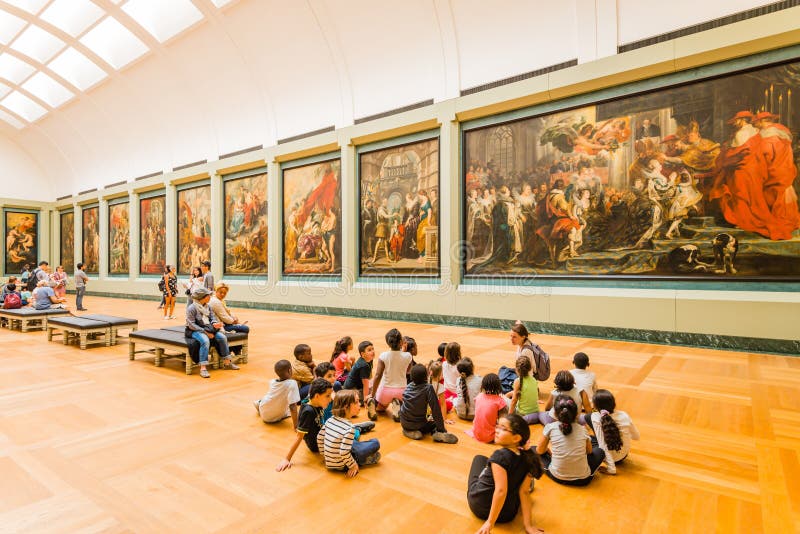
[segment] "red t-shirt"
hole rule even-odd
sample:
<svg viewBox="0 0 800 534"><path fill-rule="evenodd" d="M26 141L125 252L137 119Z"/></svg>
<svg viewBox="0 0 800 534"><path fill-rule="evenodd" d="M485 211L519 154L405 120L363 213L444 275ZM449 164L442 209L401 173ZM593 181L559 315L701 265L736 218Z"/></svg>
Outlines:
<svg viewBox="0 0 800 534"><path fill-rule="evenodd" d="M498 418L498 412L507 406L506 402L502 396L498 395L488 395L482 392L477 397L475 401L475 414L472 429L468 430L467 434L484 443L489 443L493 441L495 433L495 428Z"/></svg>

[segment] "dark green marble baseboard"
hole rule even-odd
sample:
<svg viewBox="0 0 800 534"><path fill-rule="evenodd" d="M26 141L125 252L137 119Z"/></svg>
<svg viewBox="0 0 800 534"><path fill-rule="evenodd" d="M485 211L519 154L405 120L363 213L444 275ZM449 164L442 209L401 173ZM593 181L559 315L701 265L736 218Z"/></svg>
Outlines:
<svg viewBox="0 0 800 534"><path fill-rule="evenodd" d="M749 352L765 353L795 356L800 356L800 340L771 339L709 334L677 332L582 325L524 321L530 332L558 335L625 341ZM363 318L461 326L501 330L507 330L513 323L509 320L451 315L398 312L386 310L373 310L303 305L264 303L244 301L228 301L232 307L277 311ZM84 297L86 306L91 307L91 296L98 296L114 298L159 301L161 297L138 294L124 294L93 292ZM187 299L179 297L179 302L183 302Z"/></svg>

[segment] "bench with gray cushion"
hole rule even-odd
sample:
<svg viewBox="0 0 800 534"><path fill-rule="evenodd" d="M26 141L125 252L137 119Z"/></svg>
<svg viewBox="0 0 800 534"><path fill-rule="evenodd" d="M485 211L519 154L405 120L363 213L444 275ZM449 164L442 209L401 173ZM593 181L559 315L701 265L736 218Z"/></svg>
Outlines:
<svg viewBox="0 0 800 534"><path fill-rule="evenodd" d="M184 337L184 326L160 329L151 329L131 332L129 336L129 359L134 360L137 353L149 353L155 356L155 366L162 366L165 359L176 358L184 361L187 376L192 374L192 369L196 365L191 355L192 351L191 343L197 345L197 341ZM247 363L248 334L226 332L229 347L242 346L242 352L240 356L240 363ZM219 357L213 343L209 352L209 362L214 369L219 368ZM153 347L145 350L136 350L137 344Z"/></svg>
<svg viewBox="0 0 800 534"><path fill-rule="evenodd" d="M107 346L111 346L111 335L110 324L106 322L68 315L66 316L57 316L49 318L47 325L47 337L48 341L52 341L54 336L61 335L63 344L67 345L71 339L77 338L81 349L86 349L89 344L101 344Z"/></svg>
<svg viewBox="0 0 800 534"><path fill-rule="evenodd" d="M123 329L129 329L135 332L138 328L138 320L136 319L100 314L87 314L79 316L85 319L89 319L104 322L110 324L110 331L111 345L116 345L118 337L118 330Z"/></svg>
<svg viewBox="0 0 800 534"><path fill-rule="evenodd" d="M49 317L64 315L70 315L67 310L59 308L54 308L42 310L38 310L28 307L15 309L0 309L0 318L5 319L6 326L10 329L14 329L19 325L20 330L23 332L36 329L46 330Z"/></svg>

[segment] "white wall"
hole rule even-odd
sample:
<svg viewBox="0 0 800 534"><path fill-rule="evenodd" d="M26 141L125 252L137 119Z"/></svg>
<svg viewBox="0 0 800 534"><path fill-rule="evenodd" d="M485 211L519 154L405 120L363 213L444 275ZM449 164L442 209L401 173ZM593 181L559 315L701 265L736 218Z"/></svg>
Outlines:
<svg viewBox="0 0 800 534"><path fill-rule="evenodd" d="M5 137L0 134L0 162L2 162L3 186L2 196L37 201L51 201L55 199L53 181L46 177L35 160L15 142Z"/></svg>

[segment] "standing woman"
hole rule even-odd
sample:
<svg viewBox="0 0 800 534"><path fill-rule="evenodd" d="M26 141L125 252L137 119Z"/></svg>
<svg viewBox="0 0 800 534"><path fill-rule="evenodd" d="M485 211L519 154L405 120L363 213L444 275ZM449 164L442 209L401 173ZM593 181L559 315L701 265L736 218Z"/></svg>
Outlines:
<svg viewBox="0 0 800 534"><path fill-rule="evenodd" d="M174 266L167 265L163 276L164 278L164 285L163 296L165 301L164 310L164 320L173 319L175 318L174 311L177 293L177 277Z"/></svg>
<svg viewBox="0 0 800 534"><path fill-rule="evenodd" d="M59 265L56 270L51 276L51 280L54 285L53 287L56 297L60 298L64 298L66 295L66 288L68 277L64 270L63 266Z"/></svg>
<svg viewBox="0 0 800 534"><path fill-rule="evenodd" d="M193 291L198 287L204 287L204 277L201 267L197 266L192 268L189 278L186 282L182 282L182 284L186 290L186 293L189 297Z"/></svg>
<svg viewBox="0 0 800 534"><path fill-rule="evenodd" d="M506 523L512 521L521 511L525 532L529 534L544 532L532 523L530 497L531 477L538 478L542 476L542 467L536 452L528 447L530 432L528 425L520 415L508 414L500 419L496 425L494 442L501 446L488 458L482 455L476 455L473 460L469 475L467 498L470 509L478 518L486 520L477 533L482 534L489 534L496 523Z"/></svg>

